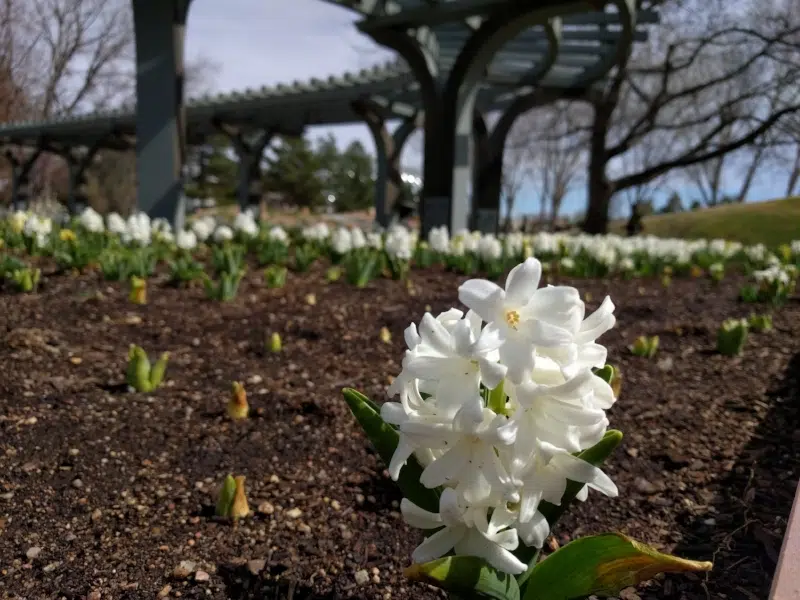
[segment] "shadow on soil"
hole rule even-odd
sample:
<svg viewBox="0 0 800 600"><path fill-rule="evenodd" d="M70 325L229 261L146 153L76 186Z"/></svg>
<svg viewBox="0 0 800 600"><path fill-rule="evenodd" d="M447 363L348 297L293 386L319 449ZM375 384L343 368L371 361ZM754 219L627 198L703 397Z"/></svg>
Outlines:
<svg viewBox="0 0 800 600"><path fill-rule="evenodd" d="M800 352L792 357L781 381L777 382L767 394L772 406L729 472L719 483L716 497L711 504L712 510L701 515L688 518L681 531L683 542L672 551L681 557L699 560L713 560L714 568L706 577L693 578L685 575L667 577L660 592L647 598L679 598L689 600L726 597L731 600L763 600L768 597L790 511L800 475L800 454L796 450L800 442Z"/></svg>
<svg viewBox="0 0 800 600"><path fill-rule="evenodd" d="M333 600L339 597L333 594L320 595L315 593L307 586L298 584L292 581L282 582L277 582L273 580L287 568L278 565L267 566L260 574L254 574L245 566L220 566L218 573L224 583L227 596L230 600Z"/></svg>

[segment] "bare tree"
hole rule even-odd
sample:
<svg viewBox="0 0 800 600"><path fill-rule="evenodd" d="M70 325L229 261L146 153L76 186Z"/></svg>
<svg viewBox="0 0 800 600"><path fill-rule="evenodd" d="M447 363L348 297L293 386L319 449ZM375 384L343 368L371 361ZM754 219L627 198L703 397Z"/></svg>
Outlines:
<svg viewBox="0 0 800 600"><path fill-rule="evenodd" d="M132 75L134 44L130 3L124 0L16 0L21 19L17 22L16 41L17 50L26 59L19 64L18 78L28 92L36 117L46 117L105 108L120 101L130 94L134 83Z"/></svg>
<svg viewBox="0 0 800 600"><path fill-rule="evenodd" d="M673 170L705 163L754 144L773 128L800 109L797 81L800 74L800 11L791 0L780 0L764 3L753 0L739 3L697 0L664 0L662 4L662 24L651 30L651 40L618 66L599 90L592 90L586 97L593 114L584 127L589 130L588 203L584 229L592 234L606 232L611 200L615 193L651 182ZM648 138L657 151L644 166L609 176L609 165ZM731 89L736 90L735 94L720 93Z"/></svg>
<svg viewBox="0 0 800 600"><path fill-rule="evenodd" d="M585 137L581 134L569 134L574 127L574 118L577 108L567 103L558 103L532 111L526 117L528 151L531 157L533 179L540 201L540 222L549 224L550 229L555 226L564 198L580 179L579 175L585 167L583 163L585 151Z"/></svg>

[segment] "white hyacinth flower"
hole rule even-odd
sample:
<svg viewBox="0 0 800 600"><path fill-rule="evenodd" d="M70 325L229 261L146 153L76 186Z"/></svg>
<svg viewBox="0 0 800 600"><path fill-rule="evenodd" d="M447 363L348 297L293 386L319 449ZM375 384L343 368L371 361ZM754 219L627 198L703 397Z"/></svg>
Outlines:
<svg viewBox="0 0 800 600"><path fill-rule="evenodd" d="M406 522L414 527L428 530L439 529L416 548L412 556L415 562L422 563L437 559L454 549L456 554L480 557L496 569L515 575L523 573L528 567L513 554L519 544L518 534L514 529L510 529L493 514L491 520L487 519L487 509L483 507L464 507L459 501L457 494L452 489L445 489L441 496L439 513L432 513L422 509L405 498L401 503L401 512Z"/></svg>
<svg viewBox="0 0 800 600"><path fill-rule="evenodd" d="M219 225L214 231L213 236L214 242L221 243L232 240L234 236L234 232L229 226L225 225Z"/></svg>
<svg viewBox="0 0 800 600"><path fill-rule="evenodd" d="M183 230L178 232L174 239L177 247L183 250L189 251L194 249L198 243L196 234L191 230Z"/></svg>
<svg viewBox="0 0 800 600"><path fill-rule="evenodd" d="M526 545L541 548L549 532L549 525L538 509L542 500L558 506L566 490L568 480L579 482L610 497L616 497L618 493L617 487L602 470L572 455L566 450L539 440L534 440L534 449L528 456L520 455L511 461L511 471L519 483L520 497L515 528Z"/></svg>
<svg viewBox="0 0 800 600"><path fill-rule="evenodd" d="M278 226L273 226L268 233L268 238L272 241L281 242L279 243L288 244L289 240L289 235L282 227Z"/></svg>
<svg viewBox="0 0 800 600"><path fill-rule="evenodd" d="M195 221L192 225L192 230L196 235L198 242L203 243L207 241L212 235L216 226L216 219L209 215Z"/></svg>
<svg viewBox="0 0 800 600"><path fill-rule="evenodd" d="M120 235L124 234L127 228L127 224L122 216L115 212L109 213L106 218L106 223L108 231L116 235Z"/></svg>
<svg viewBox="0 0 800 600"><path fill-rule="evenodd" d="M408 524L435 532L413 552L415 562L426 562L451 553L478 557L509 575L523 573L527 566L512 553L520 543L540 548L551 531L540 503L560 504L570 480L585 484L575 498L586 500L589 488L614 497L618 489L600 469L574 456L604 439L609 423L606 412L616 402L611 386L592 370L605 366L607 350L595 340L615 325L614 305L608 297L588 316L577 290L571 287L539 287L541 264L531 257L510 271L504 289L489 281L473 279L459 287L459 298L470 310L466 314L455 308L434 316L426 312L418 326L412 323L403 333L407 346L401 371L388 390L397 400L381 405L382 420L394 426L399 439L388 468L391 477L397 481L405 465L413 459L421 465L420 485L440 492L439 513L426 512L405 498L400 508ZM491 237L463 233L449 242L451 252L473 252L476 246L485 259L504 251ZM615 247L588 240L567 243L563 237L551 236L557 251L571 243L582 252L596 251L598 262L619 260Z"/></svg>
<svg viewBox="0 0 800 600"><path fill-rule="evenodd" d="M233 228L235 232L240 233L248 237L254 237L258 235L259 227L255 218L251 212L244 211L237 213L234 219Z"/></svg>
<svg viewBox="0 0 800 600"><path fill-rule="evenodd" d="M472 401L470 408L472 415L480 420L482 405L476 393L481 383L492 390L504 379L507 368L498 361L498 353L491 348L482 345L480 340L481 320L472 310L464 318L451 321L448 326L428 313L424 315L419 328L420 343L414 348L404 364L404 370L410 377L435 382L435 392L438 406L449 409L451 417L468 402Z"/></svg>
<svg viewBox="0 0 800 600"><path fill-rule="evenodd" d="M80 214L79 221L80 225L89 232L98 233L105 231L105 225L102 216L96 211L90 207L88 207Z"/></svg>
<svg viewBox="0 0 800 600"><path fill-rule="evenodd" d="M500 361L508 367L508 378L515 383L521 383L535 366L535 351L538 347L556 349L568 347L572 340L571 330L582 318L583 304L575 288L550 286L543 288L538 288L541 275L541 264L536 258L530 258L510 271L507 278L505 290L489 280L472 279L459 286L459 300L487 322L483 335L493 339L500 351Z"/></svg>

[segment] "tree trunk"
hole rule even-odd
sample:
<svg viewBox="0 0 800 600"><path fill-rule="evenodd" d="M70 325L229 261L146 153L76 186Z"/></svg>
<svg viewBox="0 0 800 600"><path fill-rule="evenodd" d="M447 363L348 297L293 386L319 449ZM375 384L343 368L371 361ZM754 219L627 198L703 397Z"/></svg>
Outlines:
<svg viewBox="0 0 800 600"><path fill-rule="evenodd" d="M786 197L791 196L800 177L800 145L797 146L795 160L792 168L789 174L789 177L787 182Z"/></svg>
<svg viewBox="0 0 800 600"><path fill-rule="evenodd" d="M565 194L555 193L551 200L551 213L549 221L549 231L555 231L557 222L558 216L560 212L560 208Z"/></svg>
<svg viewBox="0 0 800 600"><path fill-rule="evenodd" d="M736 199L738 203L744 202L747 194L754 180L757 171L761 163L764 150L763 146L759 146L755 151L750 164L748 168Z"/></svg>
<svg viewBox="0 0 800 600"><path fill-rule="evenodd" d="M588 177L588 204L583 228L584 232L591 234L606 234L608 228L610 204L614 189L613 185L609 182L606 171L607 164L606 139L613 107L594 106L595 113L590 139Z"/></svg>

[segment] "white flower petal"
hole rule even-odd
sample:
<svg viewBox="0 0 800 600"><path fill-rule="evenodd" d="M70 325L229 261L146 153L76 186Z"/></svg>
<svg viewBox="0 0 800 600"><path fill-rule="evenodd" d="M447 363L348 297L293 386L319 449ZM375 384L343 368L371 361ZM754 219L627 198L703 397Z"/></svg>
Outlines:
<svg viewBox="0 0 800 600"><path fill-rule="evenodd" d="M487 280L479 279L473 279L465 282L458 287L458 295L459 301L473 311L485 321L490 322L496 319L502 309L502 305L505 295L504 291L494 283Z"/></svg>
<svg viewBox="0 0 800 600"><path fill-rule="evenodd" d="M417 547L412 554L412 558L414 562L419 564L429 562L441 557L450 551L465 535L467 531L466 526L446 527L430 536Z"/></svg>
<svg viewBox="0 0 800 600"><path fill-rule="evenodd" d="M443 526L443 520L439 514L426 511L407 499L403 498L400 505L401 513L406 523L413 527L426 530L435 529Z"/></svg>
<svg viewBox="0 0 800 600"><path fill-rule="evenodd" d="M505 285L506 302L511 306L521 307L527 305L537 291L540 281L542 269L541 264L537 259L531 257L515 267L508 274Z"/></svg>

